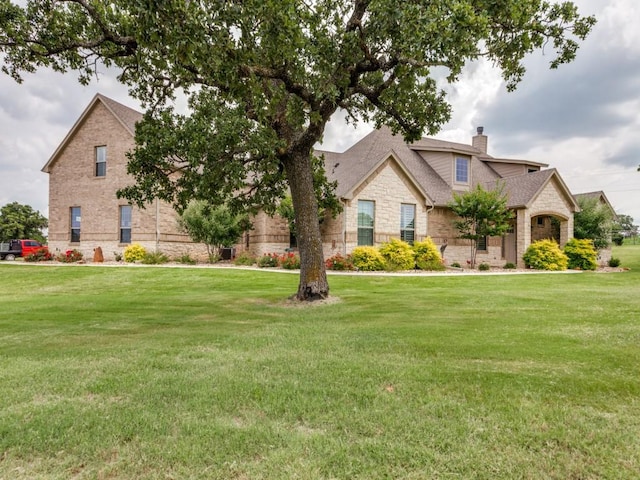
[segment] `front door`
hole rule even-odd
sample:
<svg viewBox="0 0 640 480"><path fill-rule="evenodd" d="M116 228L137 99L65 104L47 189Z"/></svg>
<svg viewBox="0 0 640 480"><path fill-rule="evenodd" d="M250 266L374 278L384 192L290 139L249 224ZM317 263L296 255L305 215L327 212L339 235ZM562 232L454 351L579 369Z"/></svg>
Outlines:
<svg viewBox="0 0 640 480"><path fill-rule="evenodd" d="M517 264L517 237L515 227L512 227L503 238L502 251L502 255L506 263L510 263Z"/></svg>

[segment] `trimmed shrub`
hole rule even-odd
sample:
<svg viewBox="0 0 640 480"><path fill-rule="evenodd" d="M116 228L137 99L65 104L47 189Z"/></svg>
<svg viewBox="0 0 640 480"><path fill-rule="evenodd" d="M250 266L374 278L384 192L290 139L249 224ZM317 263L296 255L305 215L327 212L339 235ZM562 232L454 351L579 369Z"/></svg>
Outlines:
<svg viewBox="0 0 640 480"><path fill-rule="evenodd" d="M459 262L454 262L450 265L452 266L450 267L461 268L461 266Z"/></svg>
<svg viewBox="0 0 640 480"><path fill-rule="evenodd" d="M412 247L407 242L397 239L391 239L390 241L382 244L379 249L380 254L382 255L385 261L385 269L391 271L415 269L415 264L414 253Z"/></svg>
<svg viewBox="0 0 640 480"><path fill-rule="evenodd" d="M123 260L123 254L122 254L118 252L113 252L115 261L120 262Z"/></svg>
<svg viewBox="0 0 640 480"><path fill-rule="evenodd" d="M258 267L263 268L277 267L279 263L278 259L278 255L274 253L268 253L270 254L265 254L260 257L257 262Z"/></svg>
<svg viewBox="0 0 640 480"><path fill-rule="evenodd" d="M233 261L234 265L245 266L253 266L256 262L256 257L247 251L244 251L239 254L236 257Z"/></svg>
<svg viewBox="0 0 640 480"><path fill-rule="evenodd" d="M445 269L440 253L439 249L430 237L428 237L423 241L414 243L413 248L415 262L417 267L422 270L433 270L437 271Z"/></svg>
<svg viewBox="0 0 640 480"><path fill-rule="evenodd" d="M587 270L595 270L597 267L597 253L594 247L593 241L589 239L579 239L573 238L568 241L564 248L564 252L568 259L568 268L572 269Z"/></svg>
<svg viewBox="0 0 640 480"><path fill-rule="evenodd" d="M507 262L504 266L503 268L506 269L515 269L517 268L516 264L515 264L511 262Z"/></svg>
<svg viewBox="0 0 640 480"><path fill-rule="evenodd" d="M292 252L288 252L279 257L278 260L279 265L284 269L293 270L300 269L300 258L298 254Z"/></svg>
<svg viewBox="0 0 640 480"><path fill-rule="evenodd" d="M53 259L53 255L45 248L41 248L36 250L32 253L24 257L24 262L35 262L48 261Z"/></svg>
<svg viewBox="0 0 640 480"><path fill-rule="evenodd" d="M546 239L537 241L530 245L523 256L526 266L533 269L555 271L567 270L568 261L567 257L562 251L557 243L553 240Z"/></svg>
<svg viewBox="0 0 640 480"><path fill-rule="evenodd" d="M381 271L385 269L385 259L378 250L378 249L372 246L361 246L354 249L351 255L354 267L358 270L363 271Z"/></svg>
<svg viewBox="0 0 640 480"><path fill-rule="evenodd" d="M123 255L125 262L130 263L142 260L147 252L145 248L139 244L135 243L127 246L124 250Z"/></svg>
<svg viewBox="0 0 640 480"><path fill-rule="evenodd" d="M141 261L142 264L152 265L155 264L162 264L166 263L170 260L164 253L160 252L146 252Z"/></svg>
<svg viewBox="0 0 640 480"><path fill-rule="evenodd" d="M83 260L83 253L76 249L68 250L64 253L59 254L56 258L57 261L64 263L74 263L79 262Z"/></svg>
<svg viewBox="0 0 640 480"><path fill-rule="evenodd" d="M490 265L487 263L481 263L480 265L479 263L478 269L481 271L489 271L490 269Z"/></svg>
<svg viewBox="0 0 640 480"><path fill-rule="evenodd" d="M348 271L354 269L353 261L351 255L344 256L339 253L337 253L325 261L326 268L329 270L338 271Z"/></svg>
<svg viewBox="0 0 640 480"><path fill-rule="evenodd" d="M619 258L613 257L611 258L610 258L608 262L608 266L614 268L618 267L621 265L621 261Z"/></svg>

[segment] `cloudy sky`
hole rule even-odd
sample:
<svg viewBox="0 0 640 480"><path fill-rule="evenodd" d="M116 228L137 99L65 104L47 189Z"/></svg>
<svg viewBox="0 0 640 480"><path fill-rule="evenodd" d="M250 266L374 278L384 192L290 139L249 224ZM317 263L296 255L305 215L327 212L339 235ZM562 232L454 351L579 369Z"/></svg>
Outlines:
<svg viewBox="0 0 640 480"><path fill-rule="evenodd" d="M539 51L527 60L527 75L515 92L507 93L498 73L490 65L478 64L468 68L458 85L447 87L454 110L453 118L436 137L469 144L476 127L481 125L489 139L489 153L497 157L527 159L546 163L557 169L573 193L603 190L618 213L630 215L640 224L640 172L635 171L640 163L640 4L637 0L575 0L582 14L595 14L599 22L590 36L582 45L576 61L557 70L547 69L550 58ZM0 73L0 206L15 201L31 206L47 215L48 177L41 169L94 95L99 92L134 108L139 108L112 76L104 75L87 87L79 85L73 72L65 75L42 71L27 76L21 86ZM324 149L343 151L371 130L367 125L345 128L341 118L334 118L325 132Z"/></svg>

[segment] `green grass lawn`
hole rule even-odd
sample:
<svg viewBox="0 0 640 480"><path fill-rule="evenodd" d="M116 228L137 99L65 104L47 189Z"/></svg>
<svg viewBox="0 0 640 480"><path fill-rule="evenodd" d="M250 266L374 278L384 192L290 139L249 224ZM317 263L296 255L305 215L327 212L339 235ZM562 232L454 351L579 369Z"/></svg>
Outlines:
<svg viewBox="0 0 640 480"><path fill-rule="evenodd" d="M330 277L332 292L339 302L305 307L290 306L284 299L297 290L297 275L226 269L0 265L0 475L0 479L632 479L640 476L640 245L617 247L613 254L632 270L621 273L543 274L537 275L398 277L348 275Z"/></svg>

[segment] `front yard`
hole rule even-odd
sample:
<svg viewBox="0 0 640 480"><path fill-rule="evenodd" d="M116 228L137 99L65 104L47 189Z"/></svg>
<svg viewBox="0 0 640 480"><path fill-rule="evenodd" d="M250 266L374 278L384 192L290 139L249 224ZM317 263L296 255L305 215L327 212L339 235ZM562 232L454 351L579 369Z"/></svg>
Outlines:
<svg viewBox="0 0 640 480"><path fill-rule="evenodd" d="M640 297L640 246L627 246L613 250L630 272L568 275L440 276L331 276L333 303L294 308L284 300L296 290L297 276L235 269L0 266L3 286L0 312L0 479L112 478L119 479L461 478L496 479L531 478L634 479L640 469Z"/></svg>

